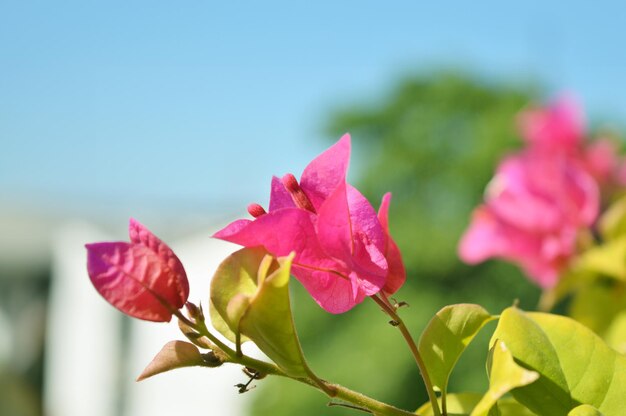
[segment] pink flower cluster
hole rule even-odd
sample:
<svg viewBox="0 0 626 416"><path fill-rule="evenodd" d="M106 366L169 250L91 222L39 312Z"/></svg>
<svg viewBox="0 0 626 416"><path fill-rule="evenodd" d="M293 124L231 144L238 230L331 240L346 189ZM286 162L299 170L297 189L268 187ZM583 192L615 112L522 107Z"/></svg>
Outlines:
<svg viewBox="0 0 626 416"><path fill-rule="evenodd" d="M342 313L352 308L366 297L374 295L382 290L387 294L393 294L405 281L405 271L399 249L389 234L387 219L391 194L384 195L378 214L362 194L346 182L351 143L349 135L344 135L338 142L315 159L306 167L299 183L291 173L281 178L272 178L269 213L256 203L247 207L254 220L243 219L235 221L214 235L218 238L248 247L261 246L275 256L285 256L294 251L295 256L292 266L292 273L305 287L320 306L332 313Z"/></svg>
<svg viewBox="0 0 626 416"><path fill-rule="evenodd" d="M486 191L485 202L475 210L471 223L460 242L459 254L464 261L474 264L493 257L502 258L519 264L528 276L544 289L554 286L562 272L576 253L576 243L579 232L592 226L598 217L600 205L600 190L611 185L624 184L622 164L612 143L607 140L587 141L583 116L576 102L569 97L562 97L547 108L532 108L525 111L519 117L520 132L527 145L521 152L506 157L500 164Z"/></svg>
<svg viewBox="0 0 626 416"><path fill-rule="evenodd" d="M243 219L234 222L215 234L215 237L248 247L263 246L270 254L279 257L295 253L292 272L323 308L332 313L341 313L350 309L367 297L382 291L388 295L398 290L405 280L405 270L399 249L389 234L388 225L388 212L391 195L386 194L377 213L361 193L346 182L351 143L349 135L345 135L333 146L310 163L306 168L300 181L290 174L272 180L269 213L256 203L247 207L254 220ZM129 230L130 242L110 242L87 244L88 255L87 268L93 285L106 300L126 314L141 319L155 321L168 321L185 303L189 295L189 286L183 265L170 248L139 223L131 219Z"/></svg>

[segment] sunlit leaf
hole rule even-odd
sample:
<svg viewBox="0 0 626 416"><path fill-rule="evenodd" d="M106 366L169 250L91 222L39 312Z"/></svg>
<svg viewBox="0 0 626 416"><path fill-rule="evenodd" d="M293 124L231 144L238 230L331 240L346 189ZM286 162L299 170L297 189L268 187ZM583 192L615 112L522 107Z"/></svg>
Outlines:
<svg viewBox="0 0 626 416"><path fill-rule="evenodd" d="M447 412L448 416L469 416L476 405L480 402L482 395L478 393L459 393L455 394L450 394L447 398ZM531 412L526 408L514 400L509 398L498 400L498 408L489 413L489 416L536 416ZM415 412L418 416L434 416L430 402L427 402ZM441 397L438 401L441 407Z"/></svg>
<svg viewBox="0 0 626 416"><path fill-rule="evenodd" d="M432 318L420 337L418 349L423 358L433 385L445 392L447 388L448 380L454 366L462 353L478 332L486 323L494 319L485 309L478 305L470 304L459 304L444 307Z"/></svg>
<svg viewBox="0 0 626 416"><path fill-rule="evenodd" d="M182 341L169 341L153 359L138 377L136 381L140 381L158 374L178 368L203 365L204 361L201 354L196 346L190 343Z"/></svg>
<svg viewBox="0 0 626 416"><path fill-rule="evenodd" d="M567 416L604 416L602 415L604 414L594 407L589 405L584 404L579 406L578 406L570 411Z"/></svg>
<svg viewBox="0 0 626 416"><path fill-rule="evenodd" d="M306 376L307 368L292 318L288 286L290 275L290 270L293 257L293 253L290 257L278 258L279 268L265 278L255 295L250 299L250 305L240 321L240 331L254 341L256 345L288 374L292 376Z"/></svg>
<svg viewBox="0 0 626 416"><path fill-rule="evenodd" d="M222 262L216 271L211 282L211 287L209 311L213 327L231 341L236 342L235 332L238 327L238 318L235 323L231 320L237 300L232 303L230 319L228 312L229 303L238 295L252 297L257 290L257 283L259 268L267 252L261 248L246 248L233 253ZM246 341L242 338L241 342Z"/></svg>
<svg viewBox="0 0 626 416"><path fill-rule="evenodd" d="M624 283L610 279L596 279L595 281L586 283L581 285L573 297L569 307L569 316L591 329L597 334L603 337L615 317L618 313L626 308L626 288Z"/></svg>
<svg viewBox="0 0 626 416"><path fill-rule="evenodd" d="M292 317L288 285L293 255L275 260L263 250L259 248L245 248L232 254L218 268L211 285L211 316L214 327L231 340L237 342L238 338L251 340L271 359L290 376L299 377L306 376L310 372L304 359L296 332Z"/></svg>
<svg viewBox="0 0 626 416"><path fill-rule="evenodd" d="M460 393L448 395L446 399L448 415L469 415L471 411L481 399L482 395L478 393ZM434 416L434 415L430 401L420 407L415 413L421 416ZM438 398L439 405L441 408L441 397Z"/></svg>
<svg viewBox="0 0 626 416"><path fill-rule="evenodd" d="M626 358L615 352L590 330L581 324L567 317L541 313L525 313L515 308L508 308L502 314L497 328L492 338L492 344L497 339L504 341L518 364L526 368L537 372L540 376L537 382L515 389L511 392L517 400L538 414L554 416L567 416L570 411L581 404L594 406L603 413L609 415L620 415L623 411L626 394Z"/></svg>
<svg viewBox="0 0 626 416"><path fill-rule="evenodd" d="M614 318L606 332L605 337L606 342L613 348L617 351L622 354L626 354L626 311L623 311Z"/></svg>
<svg viewBox="0 0 626 416"><path fill-rule="evenodd" d="M539 374L533 371L528 370L516 364L511 353L506 347L505 343L501 341L496 341L490 352L490 381L488 390L473 410L470 416L487 416L492 408L500 398L515 388L527 385L535 381L539 378Z"/></svg>
<svg viewBox="0 0 626 416"><path fill-rule="evenodd" d="M518 402L511 398L507 398L498 400L497 406L500 416L536 416L536 415Z"/></svg>
<svg viewBox="0 0 626 416"><path fill-rule="evenodd" d="M577 269L581 269L586 271L590 271L612 277L619 280L626 280L626 236L621 236L618 238L587 250L580 258L576 264Z"/></svg>
<svg viewBox="0 0 626 416"><path fill-rule="evenodd" d="M598 221L598 229L605 240L612 240L626 234L626 197L622 197L622 198L610 205L608 209L604 212Z"/></svg>

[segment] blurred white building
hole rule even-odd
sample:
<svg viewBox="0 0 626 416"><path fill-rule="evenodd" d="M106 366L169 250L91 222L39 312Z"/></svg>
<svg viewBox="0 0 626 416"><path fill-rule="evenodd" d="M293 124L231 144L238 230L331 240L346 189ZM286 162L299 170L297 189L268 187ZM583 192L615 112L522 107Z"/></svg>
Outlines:
<svg viewBox="0 0 626 416"><path fill-rule="evenodd" d="M226 365L219 368L186 368L159 375L141 382L134 381L164 344L171 340L184 338L174 321L168 324L146 322L128 318L106 303L92 286L87 275L85 243L99 241L122 240L126 237L112 238L97 226L78 222L60 224L54 221L32 222L3 221L0 216L0 223L6 232L0 239L0 298L0 384L3 374L20 374L20 368L35 361L42 370L43 400L34 388L25 389L14 404L0 403L0 415L29 416L43 413L47 416L169 416L173 414L242 415L257 391L240 395L234 385L248 380L238 366ZM199 235L167 241L183 262L190 281L190 300L207 306L210 280L216 266L237 246L210 238L210 230ZM27 304L17 297L26 297L19 288L34 286L42 286L41 294ZM19 280L9 281L11 267L22 267ZM22 234L22 241L12 244L6 236ZM160 228L146 224L158 235ZM25 264L31 268L30 273L24 273ZM29 234L29 227L38 229ZM11 299L20 303L17 308Z"/></svg>

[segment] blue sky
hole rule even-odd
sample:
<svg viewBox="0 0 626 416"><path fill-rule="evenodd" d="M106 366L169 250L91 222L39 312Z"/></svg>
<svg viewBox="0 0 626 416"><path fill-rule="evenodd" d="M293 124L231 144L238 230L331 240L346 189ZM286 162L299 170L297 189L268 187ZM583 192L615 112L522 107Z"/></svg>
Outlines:
<svg viewBox="0 0 626 416"><path fill-rule="evenodd" d="M270 176L291 171L298 175L306 162L328 144L323 132L324 120L330 109L381 96L401 75L441 67L463 67L490 79L522 79L533 77L545 83L549 91L573 90L591 113L615 120L626 119L626 7L616 2L556 2L530 1L505 4L497 1L471 2L359 1L219 2L197 1L5 1L0 1L0 203L89 214L112 210L125 217L148 209L185 211L218 209L252 201L266 202Z"/></svg>

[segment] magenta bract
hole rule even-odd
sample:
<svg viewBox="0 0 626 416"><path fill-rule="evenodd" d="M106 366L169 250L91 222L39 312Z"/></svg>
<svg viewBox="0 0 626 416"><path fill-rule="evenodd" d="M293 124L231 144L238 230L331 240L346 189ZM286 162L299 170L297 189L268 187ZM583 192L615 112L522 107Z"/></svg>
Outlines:
<svg viewBox="0 0 626 416"><path fill-rule="evenodd" d="M249 212L257 217L253 220L238 220L216 233L215 237L248 247L264 246L267 251L276 256L285 256L294 250L296 254L291 271L321 306L331 313L339 313L347 311L367 297L376 294L383 288L388 293L394 293L404 282L405 274L400 252L388 233L387 224L387 213L390 196L384 197L380 217L362 194L346 182L346 176L350 153L350 135L345 135L334 145L311 162L305 169L299 184L293 175L285 175L282 180L276 177L272 178L269 212L265 212L256 205L250 207Z"/></svg>
<svg viewBox="0 0 626 416"><path fill-rule="evenodd" d="M124 242L107 242L87 244L88 256L87 267L90 278L97 291L111 304L127 315L144 320L166 322L171 320L172 312L182 307L187 300L189 293L189 286L185 271L180 261L169 247L137 221L131 219L129 226L130 243Z"/></svg>

